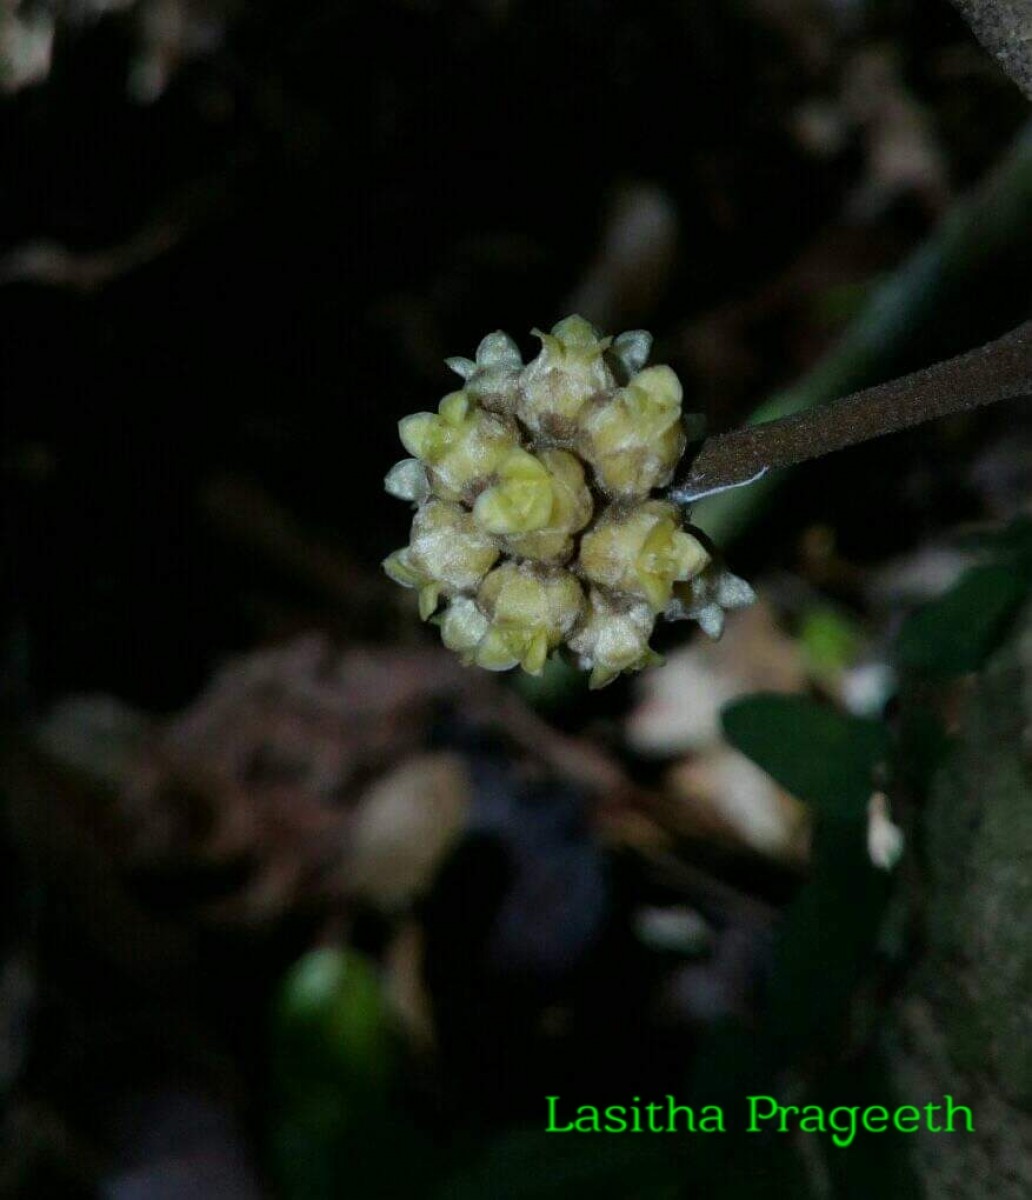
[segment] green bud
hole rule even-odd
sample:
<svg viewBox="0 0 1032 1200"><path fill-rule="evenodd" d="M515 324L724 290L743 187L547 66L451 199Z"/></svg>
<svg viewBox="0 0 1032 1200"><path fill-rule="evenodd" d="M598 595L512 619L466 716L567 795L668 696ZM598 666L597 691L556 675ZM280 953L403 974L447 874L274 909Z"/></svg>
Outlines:
<svg viewBox="0 0 1032 1200"><path fill-rule="evenodd" d="M553 489L548 470L539 458L522 449L514 449L499 466L495 483L479 496L473 508L473 515L482 528L492 534L519 534L539 530L549 523L553 505Z"/></svg>
<svg viewBox="0 0 1032 1200"><path fill-rule="evenodd" d="M490 670L504 670L519 664L530 674L540 674L550 651L560 644L577 622L584 604L583 593L576 579L567 571L506 563L490 573L482 584L477 597L478 607L490 620L490 627L477 649L475 659L478 664Z"/></svg>
<svg viewBox="0 0 1032 1200"><path fill-rule="evenodd" d="M559 563L569 559L574 549L574 536L592 519L594 504L584 478L584 469L576 458L562 450L542 450L540 456L526 455L534 461L533 469L526 463L516 462L517 480L500 484L485 492L474 506L474 516L493 533L506 534L505 549L518 558L526 558L542 563ZM522 522L505 519L505 513L494 516L503 490L520 487L526 494L520 511L527 515ZM506 462L498 474L505 481ZM481 507L487 510L488 521L480 511Z"/></svg>

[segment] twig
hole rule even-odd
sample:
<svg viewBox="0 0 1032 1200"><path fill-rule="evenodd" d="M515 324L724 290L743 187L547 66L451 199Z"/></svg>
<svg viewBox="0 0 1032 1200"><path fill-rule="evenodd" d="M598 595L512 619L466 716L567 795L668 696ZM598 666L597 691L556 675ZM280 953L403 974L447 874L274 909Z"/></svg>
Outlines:
<svg viewBox="0 0 1032 1200"><path fill-rule="evenodd" d="M1016 138L1011 149L975 191L955 205L928 239L888 278L875 287L868 302L835 344L801 379L768 399L752 415L750 424L757 425L816 408L867 387L880 384L924 363L940 361L995 333L971 298L990 295L1000 323L1027 319L1027 284L1032 266L1032 241L1028 216L1032 202L1032 120ZM719 544L728 545L752 520L769 508L771 495L790 472L776 470L750 487L734 487L700 503L692 518Z"/></svg>
<svg viewBox="0 0 1032 1200"><path fill-rule="evenodd" d="M1032 394L1032 320L1005 336L981 348L879 386L866 389L815 409L717 436L708 440L670 495L681 503L754 479L764 471L789 466L930 420L1001 400Z"/></svg>

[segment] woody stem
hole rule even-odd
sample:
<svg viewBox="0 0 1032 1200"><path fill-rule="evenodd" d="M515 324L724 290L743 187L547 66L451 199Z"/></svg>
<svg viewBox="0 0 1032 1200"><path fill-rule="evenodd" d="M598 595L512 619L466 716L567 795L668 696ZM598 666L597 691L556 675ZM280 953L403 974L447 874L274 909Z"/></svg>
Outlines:
<svg viewBox="0 0 1032 1200"><path fill-rule="evenodd" d="M980 348L878 386L859 391L815 409L716 436L706 440L684 476L676 481L670 495L684 504L704 494L750 481L765 471L787 467L937 418L1003 400L1032 394L1032 320Z"/></svg>

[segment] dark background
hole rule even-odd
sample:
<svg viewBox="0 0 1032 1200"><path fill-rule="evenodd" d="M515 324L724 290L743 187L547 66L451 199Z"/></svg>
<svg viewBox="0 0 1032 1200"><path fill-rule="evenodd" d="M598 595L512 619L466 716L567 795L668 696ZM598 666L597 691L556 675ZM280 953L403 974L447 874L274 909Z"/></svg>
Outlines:
<svg viewBox="0 0 1032 1200"><path fill-rule="evenodd" d="M8 37L0 118L0 358L4 404L4 689L17 811L92 785L90 772L20 759L23 740L57 700L104 693L163 729L234 656L320 630L337 652L370 647L385 693L402 670L391 656L434 644L378 573L378 561L405 540L409 514L381 491L401 415L433 407L454 382L442 362L503 327L532 354L531 326L549 327L580 300L609 331L646 325L712 429L732 428L779 388L805 378L887 280L990 180L1029 117L1027 104L945 2L888 0L851 4L643 0L196 4L58 5L47 69L26 78ZM601 850L579 780L523 778L534 747L496 747L492 701L457 700L449 676L408 729L387 701L379 724L350 717L346 690L334 711L360 745L335 802L348 811L390 758L444 747L467 762L476 798L463 844L445 862L420 912L439 1057L401 1070L389 1114L360 1136L373 1166L348 1167L345 1134L277 1125L266 1015L289 964L312 945L346 946L382 963L397 925L345 896L285 888L258 918L204 915L274 860L292 878L325 870L325 842L262 816L247 852L222 858L206 840L229 805L192 758L153 786L112 774L101 800L69 799L34 833L16 818L8 842L8 949L26 967L24 997L7 998L9 1195L232 1196L275 1184L287 1196L428 1194L499 1132L532 1120L558 1074L592 1101L681 1085L710 1026L696 1008L660 1021L653 1006L670 964L633 941L628 915L643 903L700 902L692 883L659 881L632 849ZM1027 504L1029 416L1021 401L839 455L793 475L728 548L735 571L772 584L781 619L792 629L799 586L816 590L883 648L901 621L857 581L968 523L1005 521ZM1001 204L987 252L946 250L948 285L901 302L898 335L843 392L958 353L1010 329L1032 309L1032 227ZM618 731L634 701L626 681L592 697L566 683L531 697L555 728L614 757L634 786L656 787L660 768L629 753ZM695 834L682 856L775 912L797 892L799 869ZM391 1184L407 1120L417 1125L422 1183ZM746 924L746 993L769 972L768 934ZM78 927L76 887L95 893L94 865L122 891ZM575 1014L573 1033L541 1042L535 1022L561 996ZM510 1144L493 1175L455 1195L502 1195L500 1179L526 1174ZM196 1128L226 1174L198 1184L188 1170ZM171 945L126 930L139 911L160 919ZM770 1187L810 1187L799 1163L771 1169ZM557 1195L576 1194L577 1169L545 1167ZM74 809L97 842L56 830ZM182 1085L179 1024L198 1059ZM637 1165L620 1195L651 1195ZM741 1194L764 1195L762 1156ZM47 23L50 8L23 6L15 20ZM301 754L322 755L322 733L303 733ZM389 725L391 752L361 758ZM129 946L114 968L97 946Z"/></svg>

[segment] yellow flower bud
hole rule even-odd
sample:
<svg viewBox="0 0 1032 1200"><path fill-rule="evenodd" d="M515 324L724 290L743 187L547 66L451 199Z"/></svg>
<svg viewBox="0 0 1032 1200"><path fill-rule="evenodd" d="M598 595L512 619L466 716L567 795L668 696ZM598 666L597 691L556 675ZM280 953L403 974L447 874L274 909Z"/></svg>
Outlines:
<svg viewBox="0 0 1032 1200"><path fill-rule="evenodd" d="M435 581L413 563L410 547L406 547L390 555L382 564L385 573L396 582L407 588L414 588L418 590L418 596L420 617L425 620L429 618L435 610L440 600L441 590L440 584Z"/></svg>
<svg viewBox="0 0 1032 1200"><path fill-rule="evenodd" d="M419 413L403 419L399 424L400 439L408 452L428 466L430 483L433 493L440 498L453 501L468 500L518 444L517 433L512 424L495 415L484 412L476 406L466 391L451 393L442 400L437 414Z"/></svg>
<svg viewBox="0 0 1032 1200"><path fill-rule="evenodd" d="M604 355L611 342L610 338L600 338L593 326L581 317L572 316L556 324L549 335L533 330L542 343L541 353L522 371L517 414L528 430L556 442L570 442L578 432L577 421L588 400L597 394L613 387L614 379Z"/></svg>
<svg viewBox="0 0 1032 1200"><path fill-rule="evenodd" d="M483 529L493 534L519 534L539 530L549 523L553 505L553 489L548 470L542 461L525 450L515 448L498 467L497 481L477 498L472 514Z"/></svg>
<svg viewBox="0 0 1032 1200"><path fill-rule="evenodd" d="M689 579L703 569L710 556L699 541L681 528L677 506L661 501L650 501L610 516L583 537L579 562L582 570L591 581L646 600L655 612L661 612L670 600L675 582Z"/></svg>
<svg viewBox="0 0 1032 1200"><path fill-rule="evenodd" d="M685 437L681 422L682 388L674 372L668 366L653 366L637 374L628 386L617 391L613 398L596 401L583 419L582 447L584 455L594 468L599 485L612 495L624 498L645 498L652 490L669 482L685 447Z"/></svg>
<svg viewBox="0 0 1032 1200"><path fill-rule="evenodd" d="M499 557L499 547L476 523L471 515L459 505L432 499L420 508L413 521L410 545L388 557L383 564L386 574L404 586L419 588L420 612L424 619L434 611L441 596L475 589Z"/></svg>
<svg viewBox="0 0 1032 1200"><path fill-rule="evenodd" d="M474 507L474 516L485 530L505 537L505 548L519 558L556 563L567 560L574 551L574 535L590 521L594 508L582 465L573 455L560 450L548 449L536 456L517 450L499 468L497 483L480 495Z"/></svg>
<svg viewBox="0 0 1032 1200"><path fill-rule="evenodd" d="M584 599L580 585L570 573L563 570L505 563L489 574L481 586L477 598L478 607L489 619L490 627L475 651L475 662L489 670L506 670L518 664L531 674L539 674L550 651L560 644L576 623L582 611Z"/></svg>
<svg viewBox="0 0 1032 1200"><path fill-rule="evenodd" d="M663 659L648 645L657 617L647 602L621 599L593 588L589 592L587 614L582 624L569 640L570 649L578 656L578 663L582 669L590 671L589 687L595 689L603 687L623 672L635 671L660 663Z"/></svg>
<svg viewBox="0 0 1032 1200"><path fill-rule="evenodd" d="M552 504L547 523L538 531L506 537L505 546L508 551L522 558L540 562L558 563L565 562L573 555L575 548L574 535L587 525L594 513L594 505L591 493L586 485L584 468L576 456L561 450L549 449L541 452L540 458L547 470L551 490Z"/></svg>

